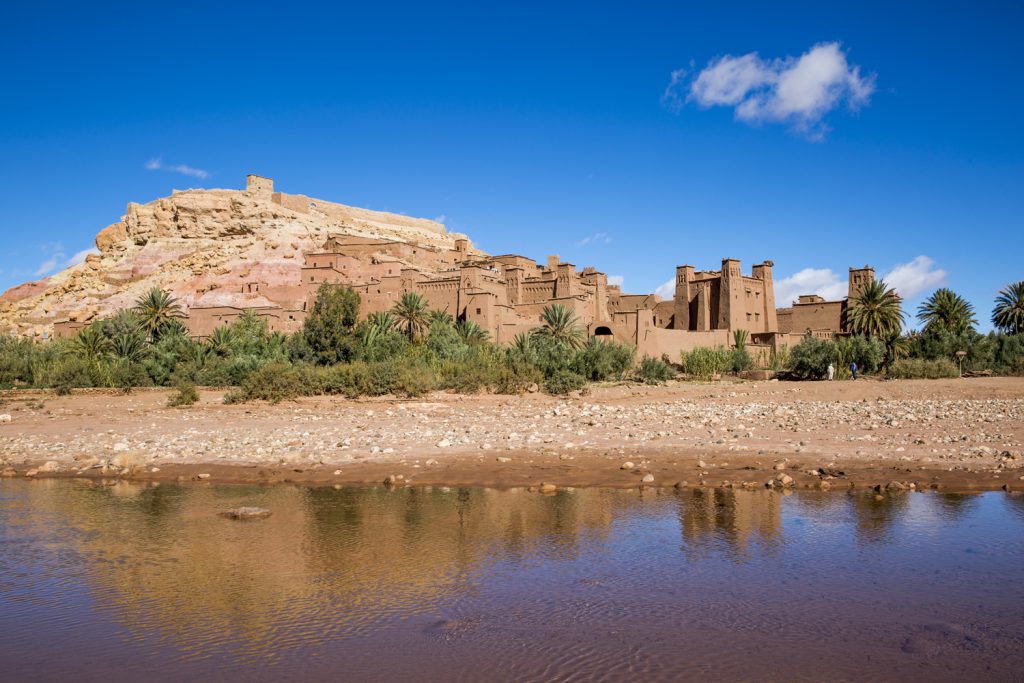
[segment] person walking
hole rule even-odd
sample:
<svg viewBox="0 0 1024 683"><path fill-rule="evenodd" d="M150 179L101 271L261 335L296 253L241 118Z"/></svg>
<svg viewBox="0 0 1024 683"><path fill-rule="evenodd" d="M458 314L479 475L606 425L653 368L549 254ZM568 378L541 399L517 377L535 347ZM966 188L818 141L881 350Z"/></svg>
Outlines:
<svg viewBox="0 0 1024 683"><path fill-rule="evenodd" d="M829 381L833 381L835 373L835 369L834 364L830 362L827 369L827 377Z"/></svg>
<svg viewBox="0 0 1024 683"><path fill-rule="evenodd" d="M857 377L857 365L855 361L853 361L852 363L851 361L851 366L852 380L856 381Z"/></svg>

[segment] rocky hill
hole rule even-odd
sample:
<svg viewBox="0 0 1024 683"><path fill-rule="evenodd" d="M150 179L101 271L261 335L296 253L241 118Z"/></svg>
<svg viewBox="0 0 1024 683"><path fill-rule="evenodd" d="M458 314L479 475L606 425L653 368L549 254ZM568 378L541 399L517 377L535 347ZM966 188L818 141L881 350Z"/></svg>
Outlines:
<svg viewBox="0 0 1024 683"><path fill-rule="evenodd" d="M37 336L50 332L55 322L65 320L87 321L131 305L152 286L171 290L185 307L197 305L260 305L240 290L243 283L257 281L273 287L299 284L304 253L318 250L330 235L350 235L388 239L426 246L451 249L460 234L447 232L443 225L434 221L357 208L298 195L273 192L270 179L254 186L252 176L247 190L185 190L145 204L129 203L124 217L96 234L97 253L89 255L84 262L43 279L16 286L0 296L0 332Z"/></svg>

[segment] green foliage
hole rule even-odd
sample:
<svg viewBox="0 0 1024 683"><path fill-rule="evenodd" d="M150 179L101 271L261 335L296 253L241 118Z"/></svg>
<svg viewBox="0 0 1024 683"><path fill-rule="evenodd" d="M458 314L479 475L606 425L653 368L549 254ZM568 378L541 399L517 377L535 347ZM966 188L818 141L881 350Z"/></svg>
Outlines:
<svg viewBox="0 0 1024 683"><path fill-rule="evenodd" d="M676 373L670 365L659 359L653 358L648 356L644 356L641 361L637 373L640 380L647 384L656 385L674 378Z"/></svg>
<svg viewBox="0 0 1024 683"><path fill-rule="evenodd" d="M884 343L877 339L858 335L834 340L823 340L809 335L791 351L787 370L797 379L823 379L827 374L828 364L833 363L839 376L845 376L849 371L851 363L855 361L858 367L858 373L867 374L875 372L881 367L886 355Z"/></svg>
<svg viewBox="0 0 1024 683"><path fill-rule="evenodd" d="M742 329L734 331L733 335L734 341L734 345L737 350L743 351L749 339L749 331Z"/></svg>
<svg viewBox="0 0 1024 683"><path fill-rule="evenodd" d="M871 281L864 286L859 296L851 298L847 312L847 323L850 330L856 335L880 337L893 332L900 332L904 318L899 297L883 280Z"/></svg>
<svg viewBox="0 0 1024 683"><path fill-rule="evenodd" d="M956 377L960 375L957 365L949 359L941 358L936 360L914 359L897 359L889 368L886 374L891 377L901 379L934 379Z"/></svg>
<svg viewBox="0 0 1024 683"><path fill-rule="evenodd" d="M406 292L393 308L392 313L397 320L400 329L404 330L411 342L415 342L421 339L424 333L428 329L430 321L426 300L420 294L413 292Z"/></svg>
<svg viewBox="0 0 1024 683"><path fill-rule="evenodd" d="M175 298L167 291L154 287L137 300L134 311L138 318L138 328L146 339L156 341L170 329L172 321L183 316L182 309Z"/></svg>
<svg viewBox="0 0 1024 683"><path fill-rule="evenodd" d="M973 328L977 323L974 313L974 307L965 299L947 288L942 288L936 291L919 306L917 317L920 322L924 323L924 331L933 331L937 329L941 329L956 335L962 334Z"/></svg>
<svg viewBox="0 0 1024 683"><path fill-rule="evenodd" d="M1000 291L995 301L995 305L992 316L992 322L998 329L1008 334L1018 335L1024 333L1024 280L1009 285L1004 289Z"/></svg>
<svg viewBox="0 0 1024 683"><path fill-rule="evenodd" d="M579 317L561 304L554 304L543 308L541 317L542 326L533 330L531 334L537 337L544 338L560 346L574 350L583 346L585 334L584 330L578 323Z"/></svg>
<svg viewBox="0 0 1024 683"><path fill-rule="evenodd" d="M715 375L720 375L730 371L733 367L735 359L731 350L721 345L714 348L704 347L699 347L689 352L682 352L681 357L681 362L684 372L692 378L703 380L711 379Z"/></svg>
<svg viewBox="0 0 1024 683"><path fill-rule="evenodd" d="M303 335L307 346L315 361L323 366L352 360L355 350L355 339L351 333L357 322L360 302L358 293L348 287L324 284L318 289L316 299L303 325Z"/></svg>
<svg viewBox="0 0 1024 683"><path fill-rule="evenodd" d="M580 375L572 371L563 369L557 371L546 378L543 384L545 392L554 395L565 395L577 390L582 389L586 384L586 379Z"/></svg>
<svg viewBox="0 0 1024 683"><path fill-rule="evenodd" d="M610 341L602 341L593 336L575 355L572 364L572 370L576 373L591 381L620 380L624 373L632 366L635 355L635 347Z"/></svg>
<svg viewBox="0 0 1024 683"><path fill-rule="evenodd" d="M791 374L800 379L821 379L826 377L828 365L836 362L836 349L831 342L808 335L790 352L789 362L786 368Z"/></svg>
<svg viewBox="0 0 1024 683"><path fill-rule="evenodd" d="M735 373L744 372L753 368L754 362L749 352L744 347L739 347L731 349L731 371Z"/></svg>
<svg viewBox="0 0 1024 683"><path fill-rule="evenodd" d="M199 401L199 395L196 387L193 383L186 381L182 381L177 384L177 388L176 392L169 396L167 404L170 407L185 407L193 405Z"/></svg>
<svg viewBox="0 0 1024 683"><path fill-rule="evenodd" d="M293 400L299 397L318 393L321 385L312 369L307 366L294 366L279 362L265 364L247 376L236 390L228 393L224 399L226 403L235 403L252 400L264 400L274 404L279 403L284 400Z"/></svg>

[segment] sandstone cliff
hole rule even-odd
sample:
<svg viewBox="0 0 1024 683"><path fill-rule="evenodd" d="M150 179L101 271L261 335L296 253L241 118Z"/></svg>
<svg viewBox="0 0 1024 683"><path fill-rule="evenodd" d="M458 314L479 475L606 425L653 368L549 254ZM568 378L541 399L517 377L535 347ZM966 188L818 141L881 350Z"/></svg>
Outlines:
<svg viewBox="0 0 1024 683"><path fill-rule="evenodd" d="M453 249L455 239L465 236L448 232L441 223L384 212L372 211L291 194L229 190L187 190L144 204L129 203L125 216L96 234L98 253L88 256L84 262L49 277L12 288L0 296L0 332L37 336L49 332L55 322L65 320L88 321L130 306L147 290L157 286L172 291L183 305L260 305L260 296L242 293L246 282L260 282L272 288L298 285L305 252L318 250L330 235L352 235L396 240L424 246Z"/></svg>

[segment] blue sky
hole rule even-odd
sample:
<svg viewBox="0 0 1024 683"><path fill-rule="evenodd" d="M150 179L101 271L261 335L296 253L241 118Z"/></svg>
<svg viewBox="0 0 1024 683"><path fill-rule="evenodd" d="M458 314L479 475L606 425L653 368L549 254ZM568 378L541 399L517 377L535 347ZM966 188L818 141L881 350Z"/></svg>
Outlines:
<svg viewBox="0 0 1024 683"><path fill-rule="evenodd" d="M652 291L671 278L677 263L715 269L727 255L750 265L771 257L780 292L844 290L846 268L870 263L904 288L911 309L938 285L948 285L974 302L985 330L996 291L1024 276L1024 75L1024 9L1020 3L701 3L473 3L245 4L180 2L93 6L28 3L7 7L0 33L4 106L0 108L1 290L62 266L91 245L96 232L122 215L127 201L146 202L184 187L242 187L247 171L272 176L281 190L442 220L493 253L520 252L541 261L547 253L621 277L626 291Z"/></svg>

